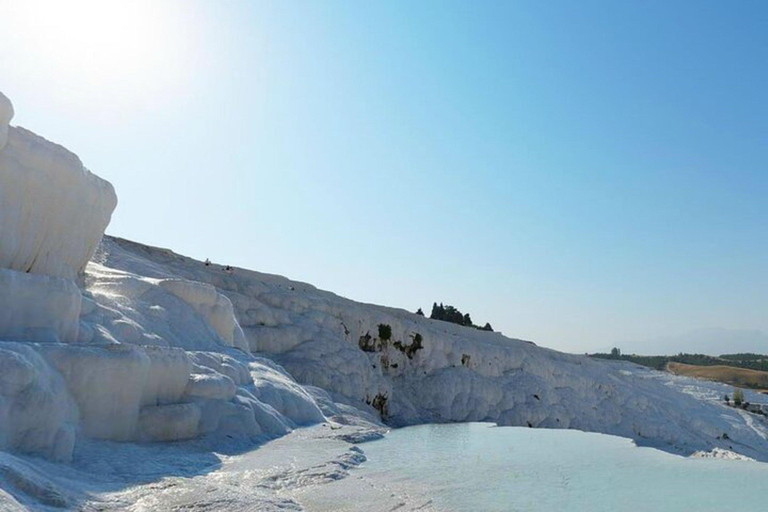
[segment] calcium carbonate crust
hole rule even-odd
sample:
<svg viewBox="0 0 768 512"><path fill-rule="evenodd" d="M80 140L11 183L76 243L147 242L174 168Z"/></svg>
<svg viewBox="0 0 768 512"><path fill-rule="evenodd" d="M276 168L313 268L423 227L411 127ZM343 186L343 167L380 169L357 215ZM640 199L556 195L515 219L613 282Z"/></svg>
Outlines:
<svg viewBox="0 0 768 512"><path fill-rule="evenodd" d="M116 194L111 184L88 171L77 156L63 148L25 129L7 125L14 111L6 97L0 95L0 242L0 267L17 271L73 279L82 271L94 252L117 204Z"/></svg>
<svg viewBox="0 0 768 512"><path fill-rule="evenodd" d="M173 441L205 436L250 439L262 439L281 435L298 426L326 419L313 397L280 368L253 357L229 299L209 284L185 279L170 273L154 278L92 264L87 275L84 270L97 249L117 203L113 185L89 172L75 154L23 128L9 126L14 110L9 100L0 93L0 449L34 454L61 461L71 460L79 438L125 441Z"/></svg>
<svg viewBox="0 0 768 512"><path fill-rule="evenodd" d="M13 107L9 99L0 91L0 151L2 151L7 142L9 128L9 124L14 115Z"/></svg>
<svg viewBox="0 0 768 512"><path fill-rule="evenodd" d="M209 265L163 250L119 239L105 238L102 249L104 266L159 278L171 274L189 280L208 283L230 299L234 313L251 348L282 365L299 383L329 391L337 401L374 411L393 427L428 422L492 421L502 425L548 428L570 428L622 436L677 453L730 449L760 460L768 460L768 429L720 403L725 387L706 396L693 391L695 383L626 363L595 360L585 356L565 354L501 335L430 319L401 310L358 303L286 278L239 269L230 272L218 265ZM389 339L380 339L379 325L389 326Z"/></svg>
<svg viewBox="0 0 768 512"><path fill-rule="evenodd" d="M760 460L768 460L768 428L711 398L690 393L693 383L623 363L603 362L541 348L529 342L433 320L401 310L358 303L282 277L196 261L165 250L102 236L117 202L112 185L86 170L76 155L26 130L8 125L14 113L10 102L0 94L0 449L40 455L55 460L70 460L81 439L141 442L180 441L199 437L226 442L236 439L252 442L285 434L296 427L331 420L337 423L398 426L424 422L493 421L503 425L579 429L618 435L680 453L728 450Z"/></svg>

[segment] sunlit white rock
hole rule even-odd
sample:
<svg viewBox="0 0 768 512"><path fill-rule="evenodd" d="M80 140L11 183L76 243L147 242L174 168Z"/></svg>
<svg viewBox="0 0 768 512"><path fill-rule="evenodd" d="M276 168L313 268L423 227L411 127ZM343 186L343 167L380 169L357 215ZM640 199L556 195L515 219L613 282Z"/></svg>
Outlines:
<svg viewBox="0 0 768 512"><path fill-rule="evenodd" d="M7 142L10 121L13 117L14 113L13 106L8 98L0 92L0 151L2 151Z"/></svg>
<svg viewBox="0 0 768 512"><path fill-rule="evenodd" d="M0 268L0 339L23 341L52 341L73 342L78 339L79 321L81 306L81 293L74 282L66 279L26 273Z"/></svg>
<svg viewBox="0 0 768 512"><path fill-rule="evenodd" d="M13 111L6 97L2 96L0 102L0 205L0 267L14 270L74 279L83 269L95 250L108 223L117 201L115 193L110 184L87 171L78 157L65 149L23 128L7 126Z"/></svg>
<svg viewBox="0 0 768 512"><path fill-rule="evenodd" d="M0 448L44 456L56 460L67 461L71 459L74 447L78 413L77 406L71 398L60 375L37 351L35 345L22 343L0 342Z"/></svg>

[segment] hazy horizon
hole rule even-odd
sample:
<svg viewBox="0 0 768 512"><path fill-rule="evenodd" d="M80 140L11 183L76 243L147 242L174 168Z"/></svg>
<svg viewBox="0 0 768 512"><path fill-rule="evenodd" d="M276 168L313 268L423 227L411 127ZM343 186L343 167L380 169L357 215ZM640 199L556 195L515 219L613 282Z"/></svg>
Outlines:
<svg viewBox="0 0 768 512"><path fill-rule="evenodd" d="M282 275L364 302L429 312L433 302L450 304L507 335L569 352L593 351L632 340L654 340L704 328L768 332L768 279L765 270L768 176L765 172L768 112L765 94L768 6L762 3L654 2L626 6L607 2L370 3L228 2L49 3L0 1L0 89L17 107L13 125L23 126L74 151L90 169L114 184L120 201L107 233L195 257Z"/></svg>

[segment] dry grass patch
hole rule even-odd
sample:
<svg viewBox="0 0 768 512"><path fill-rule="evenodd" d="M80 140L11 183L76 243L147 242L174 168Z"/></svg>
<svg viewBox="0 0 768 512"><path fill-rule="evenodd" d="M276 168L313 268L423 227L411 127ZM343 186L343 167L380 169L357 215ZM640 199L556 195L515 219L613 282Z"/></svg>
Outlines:
<svg viewBox="0 0 768 512"><path fill-rule="evenodd" d="M692 365L674 362L669 362L666 367L669 372L680 375L716 381L735 386L760 390L764 390L768 389L768 372L722 365L714 366L702 366Z"/></svg>

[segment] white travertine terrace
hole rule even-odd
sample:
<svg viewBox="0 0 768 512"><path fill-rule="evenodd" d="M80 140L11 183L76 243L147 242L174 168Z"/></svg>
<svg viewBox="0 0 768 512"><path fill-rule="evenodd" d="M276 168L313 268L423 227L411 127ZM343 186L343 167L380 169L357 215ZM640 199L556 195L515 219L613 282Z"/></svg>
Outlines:
<svg viewBox="0 0 768 512"><path fill-rule="evenodd" d="M7 142L10 121L13 117L14 113L13 107L9 99L0 91L0 151L4 148Z"/></svg>
<svg viewBox="0 0 768 512"><path fill-rule="evenodd" d="M7 125L13 114L13 109L6 97L0 94L0 242L0 268L73 279L83 270L99 243L118 201L111 184L89 172L75 154L25 129Z"/></svg>
<svg viewBox="0 0 768 512"><path fill-rule="evenodd" d="M618 435L680 453L729 449L760 460L768 460L768 428L715 400L688 392L670 376L628 364L594 360L583 356L561 353L502 335L432 320L401 310L360 303L278 276L205 264L168 251L102 236L117 202L112 185L86 170L76 155L22 128L8 127L14 111L9 101L0 93L0 449L40 455L56 460L69 460L81 438L139 442L182 440L205 435L215 440L262 439L282 435L297 426L321 422L338 414L385 421L394 426L428 422L491 421L504 425L578 429ZM378 325L388 325L391 335L383 340Z"/></svg>

